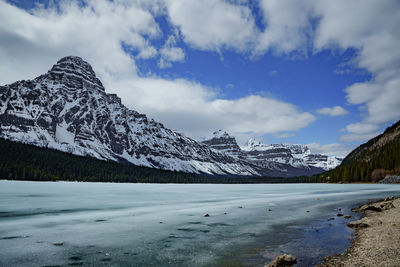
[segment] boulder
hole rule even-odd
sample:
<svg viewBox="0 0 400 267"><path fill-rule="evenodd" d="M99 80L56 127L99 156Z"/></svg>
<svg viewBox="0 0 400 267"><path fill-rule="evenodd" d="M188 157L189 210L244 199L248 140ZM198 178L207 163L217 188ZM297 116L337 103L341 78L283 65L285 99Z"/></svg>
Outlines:
<svg viewBox="0 0 400 267"><path fill-rule="evenodd" d="M383 200L386 201L393 201L395 199L394 196L389 196L391 197L387 197Z"/></svg>
<svg viewBox="0 0 400 267"><path fill-rule="evenodd" d="M350 215L349 215L345 215L344 218L346 219L350 219L354 217Z"/></svg>
<svg viewBox="0 0 400 267"><path fill-rule="evenodd" d="M363 211L371 210L369 211L381 212L382 210L382 208L372 205L368 205L363 207L360 209Z"/></svg>
<svg viewBox="0 0 400 267"><path fill-rule="evenodd" d="M358 221L354 221L347 224L348 227L353 228L365 228L369 227L369 225L359 220Z"/></svg>
<svg viewBox="0 0 400 267"><path fill-rule="evenodd" d="M391 209L395 207L392 202L385 202L381 204L380 203L380 207L382 210L386 210Z"/></svg>
<svg viewBox="0 0 400 267"><path fill-rule="evenodd" d="M297 261L295 257L289 254L285 254L278 256L275 260L264 266L267 267L289 267L294 265Z"/></svg>
<svg viewBox="0 0 400 267"><path fill-rule="evenodd" d="M388 184L399 184L400 182L400 176L396 175L391 175L389 176L390 175L386 176L383 180L379 181L379 183Z"/></svg>

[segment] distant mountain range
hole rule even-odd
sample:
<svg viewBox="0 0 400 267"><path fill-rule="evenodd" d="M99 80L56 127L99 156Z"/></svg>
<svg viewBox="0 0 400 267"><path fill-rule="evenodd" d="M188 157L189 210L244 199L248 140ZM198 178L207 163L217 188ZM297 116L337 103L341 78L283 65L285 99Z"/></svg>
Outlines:
<svg viewBox="0 0 400 267"><path fill-rule="evenodd" d="M223 130L220 130L213 133L213 138L201 142L211 147L214 150L232 157L249 162L263 169L273 170L284 173L289 173L289 176L311 175L319 173L332 169L341 164L341 159L336 157L330 157L319 154L312 154L308 147L304 145L294 144L273 144L267 145L253 139L250 139L242 148L237 144L236 139Z"/></svg>
<svg viewBox="0 0 400 267"><path fill-rule="evenodd" d="M32 80L24 80L0 87L0 137L23 143L60 150L78 155L85 155L104 160L109 160L168 170L211 175L252 176L274 176L285 177L301 175L313 175L335 167L340 164L340 159L317 154L312 154L306 146L298 145L264 145L251 140L244 147L240 148L233 137L222 131L217 131L210 140L199 142L167 128L160 123L148 119L146 115L130 110L121 104L121 99L114 94L107 94L101 82L96 76L90 64L78 57L69 56L61 59L46 73Z"/></svg>

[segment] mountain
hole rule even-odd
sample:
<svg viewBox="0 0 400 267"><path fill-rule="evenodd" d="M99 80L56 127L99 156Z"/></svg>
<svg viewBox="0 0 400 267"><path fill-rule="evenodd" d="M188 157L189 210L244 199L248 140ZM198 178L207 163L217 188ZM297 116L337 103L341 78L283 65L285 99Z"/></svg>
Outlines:
<svg viewBox="0 0 400 267"><path fill-rule="evenodd" d="M100 159L131 163L140 166L144 166L176 171L208 174L229 175L261 175L256 166L240 160L212 150L206 145L173 131L137 112L126 108L115 94L107 94L103 86L90 65L79 57L68 56L61 59L46 73L32 80L24 80L0 87L0 137L28 144L51 148L72 153L76 155L85 155Z"/></svg>
<svg viewBox="0 0 400 267"><path fill-rule="evenodd" d="M349 182L366 182L378 180L387 174L400 174L400 121L399 121L387 129L383 133L354 149L342 162L340 166L333 170L327 172L320 176L324 180L334 182L342 181Z"/></svg>
<svg viewBox="0 0 400 267"><path fill-rule="evenodd" d="M273 144L267 145L253 139L250 139L242 148L243 151L245 151L249 158L255 160L266 160L290 165L294 167L301 168L313 167L318 168L325 170L329 170L334 168L341 164L341 159L337 157L328 156L319 154L312 154L310 150L307 146L298 144Z"/></svg>
<svg viewBox="0 0 400 267"><path fill-rule="evenodd" d="M214 131L212 138L202 141L202 143L209 145L211 149L248 162L255 165L264 170L272 170L276 172L280 172L282 176L307 176L321 173L325 170L331 169L339 165L341 160L337 158L318 154L312 154L307 146L302 145L282 144L277 144L267 145L263 144L251 138L244 147L239 147L235 138L231 136L225 131L220 130L215 132Z"/></svg>
<svg viewBox="0 0 400 267"><path fill-rule="evenodd" d="M211 148L219 152L224 153L236 158L242 158L243 160L244 156L243 153L241 149L238 145L235 138L230 136L228 133L222 130L218 130L213 133L213 137L211 139L202 141L202 143L207 145Z"/></svg>

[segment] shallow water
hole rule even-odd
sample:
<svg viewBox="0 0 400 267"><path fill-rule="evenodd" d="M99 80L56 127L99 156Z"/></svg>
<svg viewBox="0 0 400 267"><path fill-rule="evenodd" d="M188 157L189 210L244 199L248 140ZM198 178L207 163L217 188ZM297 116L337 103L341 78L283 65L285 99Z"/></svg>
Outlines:
<svg viewBox="0 0 400 267"><path fill-rule="evenodd" d="M0 181L0 266L60 266L73 265L98 266L261 266L283 252L295 254L299 260L298 266L306 266L319 262L320 257L344 251L349 242L351 231L345 227L347 220L335 216L339 206L344 214L350 214L350 207L369 200L400 194L400 185L281 184L234 185L206 184L134 184ZM332 217L336 219L328 221Z"/></svg>

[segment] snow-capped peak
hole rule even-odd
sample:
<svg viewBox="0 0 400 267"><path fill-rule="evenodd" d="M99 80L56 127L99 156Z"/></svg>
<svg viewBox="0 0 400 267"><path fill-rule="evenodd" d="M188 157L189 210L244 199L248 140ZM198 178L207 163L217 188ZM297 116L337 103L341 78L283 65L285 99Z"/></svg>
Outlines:
<svg viewBox="0 0 400 267"><path fill-rule="evenodd" d="M241 147L242 150L247 151L264 150L266 149L265 145L260 142L260 141L253 138L250 138L245 145Z"/></svg>
<svg viewBox="0 0 400 267"><path fill-rule="evenodd" d="M341 160L334 157L329 157L324 155L318 154L313 154L310 150L306 145L296 144L264 144L252 138L240 149L249 155L249 159L253 159L258 160L262 159L266 160L290 165L296 167L309 167L311 166L322 169L327 170L334 168L340 164Z"/></svg>
<svg viewBox="0 0 400 267"><path fill-rule="evenodd" d="M214 132L213 133L213 138L230 138L230 135L225 131L221 129L218 130Z"/></svg>

